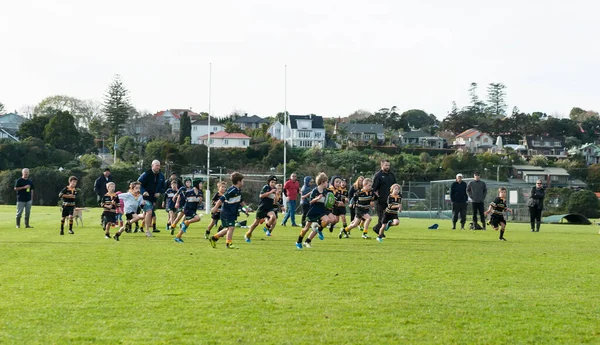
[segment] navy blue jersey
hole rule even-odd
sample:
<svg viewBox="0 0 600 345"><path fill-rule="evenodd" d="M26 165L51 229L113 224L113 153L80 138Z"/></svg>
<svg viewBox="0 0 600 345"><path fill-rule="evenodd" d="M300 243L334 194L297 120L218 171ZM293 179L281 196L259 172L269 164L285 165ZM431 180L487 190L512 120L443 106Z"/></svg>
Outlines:
<svg viewBox="0 0 600 345"><path fill-rule="evenodd" d="M168 188L165 193L165 207L168 209L173 209L175 206L175 198L177 195L178 191L174 189L170 188Z"/></svg>
<svg viewBox="0 0 600 345"><path fill-rule="evenodd" d="M196 189L193 189L186 191L184 195L186 201L185 203L184 210L187 211L196 211L198 207L199 204L202 203L202 191L200 191Z"/></svg>
<svg viewBox="0 0 600 345"><path fill-rule="evenodd" d="M182 208L183 208L186 202L186 200L185 195L188 190L186 187L181 187L178 191L177 193L179 198L179 207ZM192 190L191 188L190 190Z"/></svg>
<svg viewBox="0 0 600 345"><path fill-rule="evenodd" d="M259 204L258 209L267 211L267 212L272 210L273 208L275 197L275 193L270 193L267 197L263 198L261 198ZM260 192L260 194L263 194L271 191L277 189L275 188L271 188L268 184L264 186Z"/></svg>
<svg viewBox="0 0 600 345"><path fill-rule="evenodd" d="M222 203L221 212L221 217L228 218L236 218L237 216L240 205L243 202L241 190L235 186L230 186L226 192L220 199Z"/></svg>
<svg viewBox="0 0 600 345"><path fill-rule="evenodd" d="M325 213L326 207L325 209L326 195L331 192L327 189L323 189L322 193L317 189L319 188L314 188L311 193L309 197L309 202L316 198L316 197L320 195L320 197L318 201L314 203L311 204L311 213L320 212Z"/></svg>

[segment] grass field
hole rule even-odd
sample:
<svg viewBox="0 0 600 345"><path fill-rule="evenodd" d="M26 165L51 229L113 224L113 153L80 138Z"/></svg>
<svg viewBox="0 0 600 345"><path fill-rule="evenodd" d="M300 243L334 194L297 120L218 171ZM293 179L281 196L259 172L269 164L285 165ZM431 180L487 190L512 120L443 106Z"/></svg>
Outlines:
<svg viewBox="0 0 600 345"><path fill-rule="evenodd" d="M312 249L296 250L294 244L299 229L278 227L270 239L258 229L249 245L242 240L244 229L236 229L234 240L241 250L226 250L224 241L219 241L215 250L202 238L208 218L191 226L181 245L163 231L152 238L137 234L124 234L120 242L104 239L100 229L98 209L85 213L85 228L75 228L76 235L59 236L59 208L33 207L32 229L14 229L14 206L1 206L0 211L0 344L406 344L425 343L450 344L559 344L600 343L599 244L598 226L543 225L540 233L530 233L526 224L510 224L505 236L509 242L500 242L496 231L450 231L449 221L438 221L440 230L426 230L431 220L402 219L400 227L389 229L385 243L361 239L356 229L350 239L341 240L327 231L325 241L314 240ZM163 229L164 213L159 212L159 228Z"/></svg>

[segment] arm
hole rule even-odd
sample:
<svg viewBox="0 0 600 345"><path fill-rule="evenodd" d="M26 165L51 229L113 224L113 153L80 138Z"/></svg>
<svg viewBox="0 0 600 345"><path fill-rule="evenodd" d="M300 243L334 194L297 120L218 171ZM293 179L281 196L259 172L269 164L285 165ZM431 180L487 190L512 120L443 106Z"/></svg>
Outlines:
<svg viewBox="0 0 600 345"><path fill-rule="evenodd" d="M468 197L472 198L472 185L470 181L467 186L466 191Z"/></svg>
<svg viewBox="0 0 600 345"><path fill-rule="evenodd" d="M380 178L379 179L380 175L379 172L375 174L373 178L373 184L372 189L374 193L378 198L379 196Z"/></svg>
<svg viewBox="0 0 600 345"><path fill-rule="evenodd" d="M275 194L277 190L276 189L272 189L272 190L265 192L259 195L260 199L268 197L271 194Z"/></svg>

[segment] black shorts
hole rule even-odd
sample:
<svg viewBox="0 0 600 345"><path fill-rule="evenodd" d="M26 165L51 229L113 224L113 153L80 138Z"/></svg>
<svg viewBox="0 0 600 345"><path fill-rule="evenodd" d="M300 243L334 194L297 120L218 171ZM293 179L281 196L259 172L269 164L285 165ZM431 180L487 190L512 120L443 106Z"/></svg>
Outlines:
<svg viewBox="0 0 600 345"><path fill-rule="evenodd" d="M185 210L184 213L185 219L188 220L192 219L197 216L196 210Z"/></svg>
<svg viewBox="0 0 600 345"><path fill-rule="evenodd" d="M117 219L116 214L117 213L107 212L103 212L103 216L104 224L113 223L111 224L116 224Z"/></svg>
<svg viewBox="0 0 600 345"><path fill-rule="evenodd" d="M337 206L333 208L333 214L336 216L345 215L346 213L346 207L344 206Z"/></svg>
<svg viewBox="0 0 600 345"><path fill-rule="evenodd" d="M133 216L137 214L135 213L127 213L126 215L126 219L129 220L133 219Z"/></svg>
<svg viewBox="0 0 600 345"><path fill-rule="evenodd" d="M368 208L356 207L355 214L355 218L359 218L365 220L367 219L364 216L369 214L369 210Z"/></svg>
<svg viewBox="0 0 600 345"><path fill-rule="evenodd" d="M389 222L390 221L397 220L398 218L398 214L396 213L387 213L387 211L384 215L383 220L380 222L383 224L385 224Z"/></svg>
<svg viewBox="0 0 600 345"><path fill-rule="evenodd" d="M492 227L496 228L502 223L506 224L506 220L505 220L503 215L492 215L490 219L490 225L492 225Z"/></svg>
<svg viewBox="0 0 600 345"><path fill-rule="evenodd" d="M256 212L256 219L261 219L269 217L268 214L268 213L272 211L266 211L259 208Z"/></svg>
<svg viewBox="0 0 600 345"><path fill-rule="evenodd" d="M216 221L220 220L220 212L216 212L218 213L211 213L211 219Z"/></svg>
<svg viewBox="0 0 600 345"><path fill-rule="evenodd" d="M62 217L64 217L73 216L74 212L75 206L63 206L62 209Z"/></svg>

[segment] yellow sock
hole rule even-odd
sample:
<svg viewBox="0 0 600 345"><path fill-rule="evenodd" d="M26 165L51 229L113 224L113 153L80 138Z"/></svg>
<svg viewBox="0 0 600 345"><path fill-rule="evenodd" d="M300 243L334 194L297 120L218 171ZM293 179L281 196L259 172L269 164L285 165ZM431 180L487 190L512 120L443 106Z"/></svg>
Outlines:
<svg viewBox="0 0 600 345"><path fill-rule="evenodd" d="M228 244L228 245L232 243L232 240L226 240L226 244Z"/></svg>
<svg viewBox="0 0 600 345"><path fill-rule="evenodd" d="M218 234L218 233L214 235L215 240L216 239L219 239L220 237Z"/></svg>
<svg viewBox="0 0 600 345"><path fill-rule="evenodd" d="M324 228L326 227L327 223L328 222L322 221L321 222L321 227Z"/></svg>

